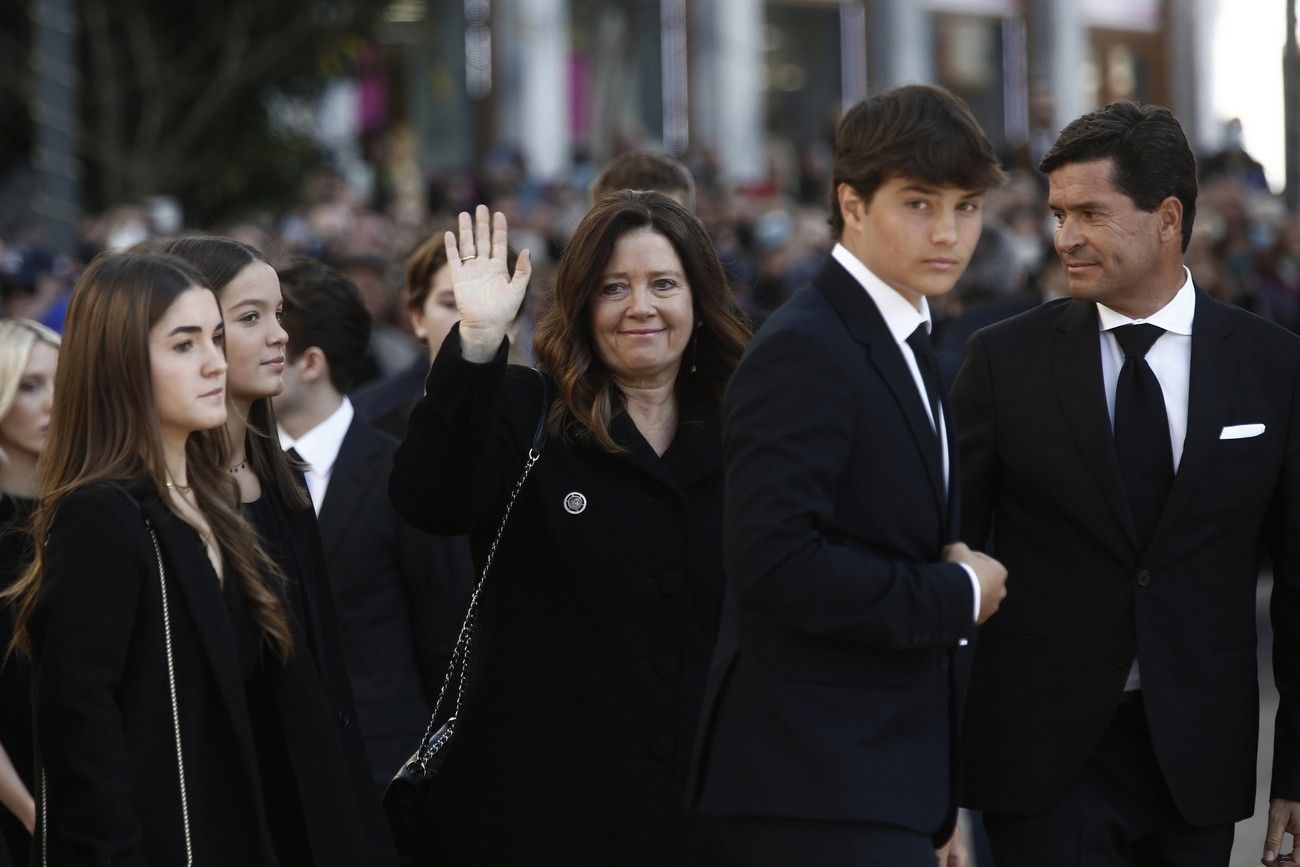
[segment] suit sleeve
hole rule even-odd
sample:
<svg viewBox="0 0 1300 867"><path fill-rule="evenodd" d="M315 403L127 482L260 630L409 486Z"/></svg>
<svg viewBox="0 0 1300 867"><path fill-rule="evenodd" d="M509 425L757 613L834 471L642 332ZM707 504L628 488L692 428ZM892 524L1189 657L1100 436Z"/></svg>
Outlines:
<svg viewBox="0 0 1300 867"><path fill-rule="evenodd" d="M1290 411L1286 455L1271 514L1270 536L1273 556L1274 580L1270 608L1273 631L1273 663L1275 683L1279 693L1279 706L1276 714L1271 796L1300 802L1300 648L1295 639L1300 602L1300 375L1297 375Z"/></svg>
<svg viewBox="0 0 1300 867"><path fill-rule="evenodd" d="M410 601L413 632L422 684L430 703L437 698L463 618L467 609L474 579L474 568L467 538L462 536L437 537L422 533L399 519L397 536L399 565Z"/></svg>
<svg viewBox="0 0 1300 867"><path fill-rule="evenodd" d="M424 395L412 410L407 433L395 454L389 481L389 496L398 514L418 529L445 536L469 532L493 511L522 467L531 431L519 433L508 414L504 413L508 342L504 339L494 359L481 365L464 360L461 354L458 326L453 326L431 367ZM540 408L540 384L532 376L538 396L527 411L535 425Z"/></svg>
<svg viewBox="0 0 1300 867"><path fill-rule="evenodd" d="M141 823L134 810L131 778L120 710L115 695L121 680L138 615L143 579L157 575L141 516L123 494L107 491L69 493L59 506L45 546L42 588L30 621L34 655L34 722L39 753L46 776L49 834L60 863L144 865Z"/></svg>
<svg viewBox="0 0 1300 867"><path fill-rule="evenodd" d="M951 401L958 438L960 458L962 508L961 519L961 538L973 549L987 551L992 530L992 514L997 482L996 437L996 420L987 347L978 333L968 343L965 359L952 390Z"/></svg>
<svg viewBox="0 0 1300 867"><path fill-rule="evenodd" d="M846 378L817 336L799 331L782 331L755 342L734 375L724 406L724 446L726 462L724 557L739 605L796 630L856 645L896 649L950 645L971 631L972 589L968 576L957 564L908 562L837 539L830 533L842 474L854 448L860 448L851 397L846 396Z"/></svg>

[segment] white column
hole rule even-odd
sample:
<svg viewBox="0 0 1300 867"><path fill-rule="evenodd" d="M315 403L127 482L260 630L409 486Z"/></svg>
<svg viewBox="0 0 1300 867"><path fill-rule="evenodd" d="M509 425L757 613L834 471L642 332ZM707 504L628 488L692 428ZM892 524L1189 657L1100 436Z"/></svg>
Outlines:
<svg viewBox="0 0 1300 867"><path fill-rule="evenodd" d="M908 84L934 84L934 41L928 4L914 0L875 0L870 5L872 20L869 28L872 35L869 62L872 72L872 93Z"/></svg>
<svg viewBox="0 0 1300 867"><path fill-rule="evenodd" d="M1086 104L1083 89L1083 71L1087 58L1087 29L1082 10L1083 4L1073 0L1029 0L1027 7L1029 22L1029 67L1031 86L1045 87L1052 96L1057 131L1093 107Z"/></svg>
<svg viewBox="0 0 1300 867"><path fill-rule="evenodd" d="M523 151L529 173L543 180L559 177L568 171L571 163L569 63L570 6L567 0L498 0L493 11L493 49L499 58L498 71L501 79L495 94L497 138L517 145Z"/></svg>
<svg viewBox="0 0 1300 867"><path fill-rule="evenodd" d="M1214 0L1174 0L1166 5L1168 17L1165 28L1169 64L1170 108L1183 126L1186 136L1194 148L1213 150L1218 144L1219 132L1216 127L1212 104L1213 24L1216 10Z"/></svg>
<svg viewBox="0 0 1300 867"><path fill-rule="evenodd" d="M715 152L724 179L734 182L750 181L761 177L765 172L763 113L764 76L763 45L763 6L761 0L713 0L692 4L696 37L691 56L691 128L693 141Z"/></svg>

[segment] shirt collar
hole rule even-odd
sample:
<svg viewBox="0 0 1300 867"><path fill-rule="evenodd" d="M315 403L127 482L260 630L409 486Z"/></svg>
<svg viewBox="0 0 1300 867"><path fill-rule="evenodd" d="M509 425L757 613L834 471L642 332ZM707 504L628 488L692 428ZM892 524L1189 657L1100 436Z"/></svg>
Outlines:
<svg viewBox="0 0 1300 867"><path fill-rule="evenodd" d="M1190 271L1184 266L1185 282L1174 297L1161 309L1145 319L1132 319L1100 303L1096 305L1098 311L1100 330L1106 331L1123 325L1145 323L1156 325L1165 331L1187 336L1191 336L1195 310L1195 293Z"/></svg>
<svg viewBox="0 0 1300 867"><path fill-rule="evenodd" d="M281 427L279 431L281 446L285 451L293 447L316 475L328 476L355 414L351 401L345 396L337 409L323 421L295 441Z"/></svg>
<svg viewBox="0 0 1300 867"><path fill-rule="evenodd" d="M927 299L922 296L920 311L916 308L899 293L874 274L842 244L836 243L831 254L863 287L880 312L889 330L899 344L905 343L919 325L925 324L929 333L931 327L931 319Z"/></svg>

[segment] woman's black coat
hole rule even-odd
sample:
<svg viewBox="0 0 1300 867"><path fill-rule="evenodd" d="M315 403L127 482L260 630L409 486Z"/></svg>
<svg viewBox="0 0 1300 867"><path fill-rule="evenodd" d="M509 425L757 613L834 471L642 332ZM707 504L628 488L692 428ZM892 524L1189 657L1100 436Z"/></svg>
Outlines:
<svg viewBox="0 0 1300 867"><path fill-rule="evenodd" d="M34 863L40 864L42 834L48 833L48 863L58 865L178 865L186 860L157 558L144 521L153 523L166 567L181 737L195 865L274 864L245 694L245 684L218 582L195 531L153 498L141 505L120 487L95 484L67 495L61 502L46 543L42 591L28 624L34 653L34 709L37 761L45 776L38 799Z"/></svg>
<svg viewBox="0 0 1300 867"><path fill-rule="evenodd" d="M474 682L436 788L428 826L437 863L450 865L553 864L685 865L721 863L722 857L707 821L682 810L682 792L722 598L721 532L722 471L716 403L683 403L676 438L662 457L656 455L624 412L613 421L613 435L629 451L617 455L551 435L515 506L484 592ZM408 434L396 455L389 490L398 512L417 527L438 533L472 532L480 565L523 465L542 409L542 380L534 370L507 366L504 346L492 363L477 366L461 359L458 330L454 328L431 369L426 395L412 413Z"/></svg>
<svg viewBox="0 0 1300 867"><path fill-rule="evenodd" d="M353 756L340 732L339 703L350 703L350 694L334 695L328 671L317 672L318 638L303 627L299 604L289 605L296 646L286 663L265 651L252 678L245 682L218 582L195 531L152 496L94 484L62 500L46 545L44 586L29 626L33 640L37 755L46 772L50 865L185 864L177 764L167 675L157 560L144 521L154 525L166 568L190 821L195 865L276 865L267 819L281 804L267 802L264 792L296 794L306 839L294 863L349 867L394 861L386 836L376 845L372 817L378 817L362 754ZM356 779L362 780L369 803L358 804ZM265 702L250 709L250 687Z"/></svg>

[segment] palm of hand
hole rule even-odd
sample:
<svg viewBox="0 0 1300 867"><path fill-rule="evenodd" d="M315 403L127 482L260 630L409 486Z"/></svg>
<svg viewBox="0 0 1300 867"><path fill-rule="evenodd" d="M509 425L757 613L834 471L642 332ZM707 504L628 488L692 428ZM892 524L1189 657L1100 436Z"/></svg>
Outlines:
<svg viewBox="0 0 1300 867"><path fill-rule="evenodd" d="M468 329L494 333L505 329L516 316L522 303L530 274L530 258L526 250L520 253L513 276L508 273L507 262L508 251L506 218L500 211L493 215L490 226L487 206L479 205L472 222L469 214L462 212L459 217L459 240L455 233L447 232L444 239L451 273L453 290L464 333Z"/></svg>

